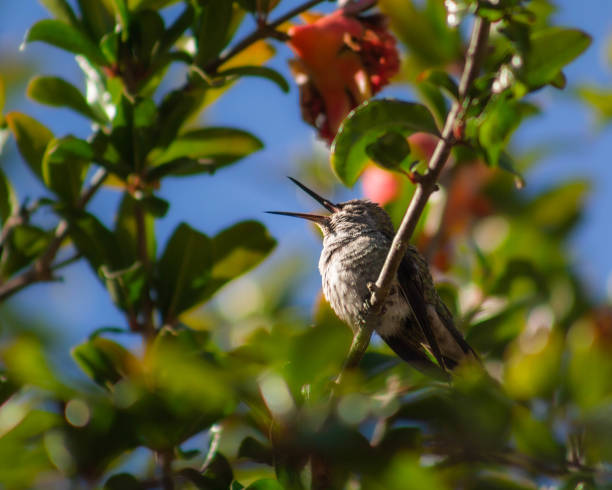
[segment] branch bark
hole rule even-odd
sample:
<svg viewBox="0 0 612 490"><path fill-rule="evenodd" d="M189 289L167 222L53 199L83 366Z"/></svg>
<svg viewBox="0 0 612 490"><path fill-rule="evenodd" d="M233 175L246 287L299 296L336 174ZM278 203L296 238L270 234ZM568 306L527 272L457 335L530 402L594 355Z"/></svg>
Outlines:
<svg viewBox="0 0 612 490"><path fill-rule="evenodd" d="M36 282L53 280L52 270L57 268L52 263L60 249L62 244L68 235L69 229L68 222L63 219L57 225L54 232L54 236L42 256L39 257L29 269L0 285L0 301L4 300L23 289L29 285ZM104 169L99 169L93 176L89 186L81 195L76 205L76 209L83 209L103 183L109 173Z"/></svg>
<svg viewBox="0 0 612 490"><path fill-rule="evenodd" d="M382 269L375 284L370 300L371 309L368 315L377 315L381 308L389 292L393 280L396 276L401 261L405 254L413 233L430 196L437 188L437 181L455 142L453 133L456 123L463 118L462 110L469 97L468 93L475 78L479 72L483 54L486 47L490 25L487 20L476 17L474 23L464 65L464 69L460 80L458 100L454 102L445 122L441 137L428 164L428 168L425 174L419 179L415 193L396 233ZM344 373L358 365L368 346L373 331L372 322L367 321L359 329L354 338L341 373L336 380L337 384L341 383Z"/></svg>

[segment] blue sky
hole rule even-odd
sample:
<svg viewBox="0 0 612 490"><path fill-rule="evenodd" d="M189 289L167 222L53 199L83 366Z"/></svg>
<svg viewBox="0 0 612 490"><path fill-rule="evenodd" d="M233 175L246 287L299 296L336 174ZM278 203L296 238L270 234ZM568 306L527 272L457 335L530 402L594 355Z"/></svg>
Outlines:
<svg viewBox="0 0 612 490"><path fill-rule="evenodd" d="M260 219L280 242L275 257L287 256L296 251L303 251L305 265L311 272L305 277L302 292L305 309L317 295L320 282L316 268L320 244L303 222L262 214L267 209L312 210L312 202L297 193L285 176L295 175L300 159L311 154L314 147L323 152L323 146L315 142L313 130L301 122L295 85L287 95L268 82L251 78L238 84L209 110L205 117L206 124L234 126L249 130L264 141L266 148L239 164L218 172L214 177L204 176L187 179L171 179L165 182L160 194L172 203L171 212L157 223L159 248L163 247L165 241L178 222L184 221L211 235L241 219ZM542 108L542 114L523 125L513 142L518 148L527 148L543 142L562 141L559 151L541 161L527 176L526 193L532 193L558 181L584 176L592 180L593 188L584 219L571 242L571 250L580 274L592 292L603 298L612 270L610 213L612 209L612 126L596 131L591 112L573 98L569 90L562 92L549 88L538 93L536 101ZM64 283L40 284L10 300L10 304L52 325L66 342L74 343L102 325L123 325L124 321L87 265L81 262L64 270ZM557 24L581 28L593 36L594 41L589 50L566 70L570 86L585 82L611 87L612 75L606 52L612 28L612 2L605 0L576 1L560 0ZM37 62L42 73L61 76L82 87L79 71L71 56L37 42L18 53L18 48L29 24L49 16L37 1L0 2L0 57L10 53ZM19 110L38 118L59 135L70 133L85 137L89 132L87 121L66 111L37 105L17 93L7 103L7 110ZM29 174L11 142L2 159L2 165L14 180L20 197L40 195L41 188ZM119 193L106 189L92 201L90 209L108 223L112 221ZM280 47L271 65L290 78L286 62L291 55L286 48ZM357 187L331 198L359 197L361 190ZM285 0L279 11L291 8L297 1ZM406 92L391 88L386 95ZM246 21L243 33L253 27ZM49 215L43 218L52 224L54 218Z"/></svg>

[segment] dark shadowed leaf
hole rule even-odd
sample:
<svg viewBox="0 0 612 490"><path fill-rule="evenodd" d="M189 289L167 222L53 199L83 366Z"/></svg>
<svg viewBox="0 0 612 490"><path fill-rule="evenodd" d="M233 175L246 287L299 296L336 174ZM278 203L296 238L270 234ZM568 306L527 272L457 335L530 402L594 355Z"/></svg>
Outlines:
<svg viewBox="0 0 612 490"><path fill-rule="evenodd" d="M104 490L141 490L145 488L139 481L136 477L128 473L120 473L112 476L105 482L104 486Z"/></svg>
<svg viewBox="0 0 612 490"><path fill-rule="evenodd" d="M170 238L159 262L156 281L160 308L166 320L177 318L179 314L202 301L210 279L213 262L212 257L212 242L207 236L190 227L190 226L182 222L175 230Z"/></svg>
<svg viewBox="0 0 612 490"><path fill-rule="evenodd" d="M343 122L333 142L331 160L332 168L343 183L348 186L353 185L368 162L365 148L387 131L394 130L404 134L415 132L424 132L439 135L434 118L426 107L419 104L390 99L367 101L351 112Z"/></svg>
<svg viewBox="0 0 612 490"><path fill-rule="evenodd" d="M525 57L525 62L520 72L520 77L530 88L536 88L551 82L556 78L561 70L588 48L591 43L591 37L580 30L557 27L550 27L534 33L530 39L530 48Z"/></svg>
<svg viewBox="0 0 612 490"><path fill-rule="evenodd" d="M38 102L44 104L59 107L67 107L101 124L106 124L108 121L105 115L101 111L97 111L89 105L82 94L75 86L59 77L45 76L36 76L30 82L27 88L27 95Z"/></svg>
<svg viewBox="0 0 612 490"><path fill-rule="evenodd" d="M248 435L241 443L238 452L238 457L243 458L247 458L255 462L269 465L273 465L273 454L272 449L268 447L256 439Z"/></svg>
<svg viewBox="0 0 612 490"><path fill-rule="evenodd" d="M137 364L137 360L129 351L119 344L108 339L98 336L90 340L73 348L71 352L73 358L83 371L98 384L104 387L110 387L134 369Z"/></svg>
<svg viewBox="0 0 612 490"><path fill-rule="evenodd" d="M428 70L419 76L419 81L423 82L427 82L443 90L454 99L458 99L458 87L455 81L447 72L439 70L435 70Z"/></svg>
<svg viewBox="0 0 612 490"><path fill-rule="evenodd" d="M42 180L42 162L46 147L49 142L53 137L52 132L39 122L27 115L17 112L12 112L6 115L6 120L17 142L18 147L21 154L34 173Z"/></svg>
<svg viewBox="0 0 612 490"><path fill-rule="evenodd" d="M376 163L385 168L392 170L397 170L404 159L410 155L410 146L405 136L396 131L388 131L373 142L367 145L365 150L367 155Z"/></svg>
<svg viewBox="0 0 612 490"><path fill-rule="evenodd" d="M87 37L79 30L59 20L46 19L37 22L28 31L25 38L25 42L42 41L75 54L80 54L85 56L93 63L100 65L105 65L106 61L100 49Z"/></svg>
<svg viewBox="0 0 612 490"><path fill-rule="evenodd" d="M196 36L198 48L196 56L196 63L202 67L215 56L219 54L228 41L228 36L231 25L233 9L232 3L225 0L209 0L202 7L200 13Z"/></svg>
<svg viewBox="0 0 612 490"><path fill-rule="evenodd" d="M289 84L281 74L275 70L264 66L240 66L242 67L230 68L218 73L218 76L223 77L244 77L244 76L265 78L273 82L285 93L289 92Z"/></svg>

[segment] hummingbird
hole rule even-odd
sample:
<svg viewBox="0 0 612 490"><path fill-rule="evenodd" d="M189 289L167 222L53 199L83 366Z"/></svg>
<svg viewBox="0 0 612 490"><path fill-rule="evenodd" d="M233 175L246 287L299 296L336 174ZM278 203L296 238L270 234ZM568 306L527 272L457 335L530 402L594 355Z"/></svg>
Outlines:
<svg viewBox="0 0 612 490"><path fill-rule="evenodd" d="M323 246L318 265L322 280L323 294L337 316L351 327L355 334L367 315L371 287L377 279L392 243L395 233L390 217L382 207L368 200L355 199L335 204L319 195L295 179L288 178L323 206L331 214L325 215L278 211L269 211L268 213L300 218L313 222L319 227L323 235ZM421 371L431 374L448 368L452 369L465 359L479 360L477 355L454 324L452 314L437 292L426 260L415 247L410 245L401 263L388 295L378 314L367 321L374 321L374 330L399 357Z"/></svg>

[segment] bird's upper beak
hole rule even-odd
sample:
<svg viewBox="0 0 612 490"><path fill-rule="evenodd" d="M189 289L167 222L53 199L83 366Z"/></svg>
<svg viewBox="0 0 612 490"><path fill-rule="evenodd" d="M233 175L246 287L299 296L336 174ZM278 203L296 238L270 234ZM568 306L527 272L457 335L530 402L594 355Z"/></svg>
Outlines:
<svg viewBox="0 0 612 490"><path fill-rule="evenodd" d="M318 202L329 211L332 213L338 212L341 208L339 206L332 203L328 200L322 197L292 177L288 178ZM330 217L326 216L313 214L276 211L267 211L267 213L301 218L309 220L319 224L326 224L329 218Z"/></svg>

